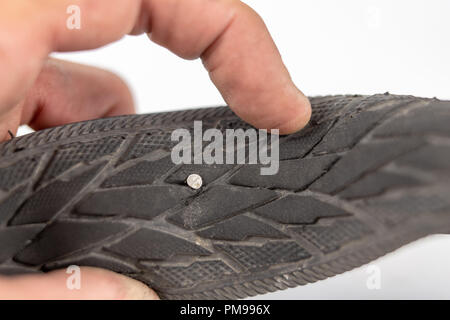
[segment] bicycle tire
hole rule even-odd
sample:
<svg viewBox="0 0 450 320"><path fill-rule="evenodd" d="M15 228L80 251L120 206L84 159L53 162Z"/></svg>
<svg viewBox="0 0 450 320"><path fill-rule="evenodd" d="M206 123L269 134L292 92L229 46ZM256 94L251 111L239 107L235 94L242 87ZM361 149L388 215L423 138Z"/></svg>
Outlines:
<svg viewBox="0 0 450 320"><path fill-rule="evenodd" d="M280 170L275 176L257 175L259 165L176 165L170 161L171 133L176 128L191 128L194 120L202 120L204 129L250 128L227 107L205 108L158 114L123 116L76 123L32 133L0 144L0 274L6 275L49 271L71 265L103 267L148 283L163 299L236 299L307 284L353 269L424 236L450 231L450 102L407 96L382 94L371 96L328 96L311 98L313 113L311 123L301 132L280 138ZM203 187L194 191L184 181L191 172L203 177Z"/></svg>

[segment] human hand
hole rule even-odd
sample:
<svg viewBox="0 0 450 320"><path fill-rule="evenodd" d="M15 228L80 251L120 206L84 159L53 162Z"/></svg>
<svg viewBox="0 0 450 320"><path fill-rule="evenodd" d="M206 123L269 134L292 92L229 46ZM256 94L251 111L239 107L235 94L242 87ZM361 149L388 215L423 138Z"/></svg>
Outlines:
<svg viewBox="0 0 450 320"><path fill-rule="evenodd" d="M20 124L27 124L36 130L88 119L132 113L134 109L130 92L122 80L113 74L102 70L49 58L49 53L97 48L119 39L127 34L148 33L153 41L167 48L182 58L189 59L201 58L213 82L234 112L244 120L259 128L279 129L281 134L292 133L304 127L309 120L311 112L309 101L294 85L274 43L261 18L250 8L237 0L16 0L0 2L0 103L0 141L9 138L8 130L14 134ZM32 275L10 278L0 278L0 298L74 298L156 298L152 291L140 283L108 271L91 268L83 268L84 289L77 291L67 291L65 284L66 274L62 271L41 275ZM81 30L66 28L67 8L71 5L77 5L81 10Z"/></svg>

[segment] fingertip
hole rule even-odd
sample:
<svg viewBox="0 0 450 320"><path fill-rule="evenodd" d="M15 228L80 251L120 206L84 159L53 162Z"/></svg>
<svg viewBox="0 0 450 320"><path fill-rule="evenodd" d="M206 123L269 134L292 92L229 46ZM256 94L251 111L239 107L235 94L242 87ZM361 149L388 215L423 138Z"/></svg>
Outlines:
<svg viewBox="0 0 450 320"><path fill-rule="evenodd" d="M238 116L256 128L270 130L278 130L280 135L286 135L294 133L304 128L310 122L312 111L310 101L305 95L293 85L290 85L289 88L274 90L263 98L261 95L255 95L245 103L235 104L230 104L230 106Z"/></svg>
<svg viewBox="0 0 450 320"><path fill-rule="evenodd" d="M122 280L126 288L125 293L123 297L124 300L159 300L159 298L155 292L143 283L133 279L124 276L120 276L123 278Z"/></svg>
<svg viewBox="0 0 450 320"><path fill-rule="evenodd" d="M278 126L279 132L281 135L285 135L294 133L299 131L305 127L309 122L311 118L312 112L311 104L308 98L301 93L299 93L299 97L294 107L294 111L292 115L291 120L288 120Z"/></svg>
<svg viewBox="0 0 450 320"><path fill-rule="evenodd" d="M127 82L123 78L116 74L108 71L106 71L109 75L111 79L113 89L116 88L115 91L116 92L118 101L116 103L116 107L111 109L107 115L108 116L113 116L135 114L136 112L135 103L133 95L129 86Z"/></svg>
<svg viewBox="0 0 450 320"><path fill-rule="evenodd" d="M155 300L159 299L155 292L144 284L138 281L108 270L90 267L85 267L71 266L66 269L57 270L47 273L32 274L7 277L0 277L0 299L15 300L13 299L38 300Z"/></svg>
<svg viewBox="0 0 450 320"><path fill-rule="evenodd" d="M143 283L139 281L111 271L92 267L81 267L81 274L84 274L84 278L83 283L86 287L85 292L89 291L94 292L94 299L132 300L159 300L159 298L155 292Z"/></svg>

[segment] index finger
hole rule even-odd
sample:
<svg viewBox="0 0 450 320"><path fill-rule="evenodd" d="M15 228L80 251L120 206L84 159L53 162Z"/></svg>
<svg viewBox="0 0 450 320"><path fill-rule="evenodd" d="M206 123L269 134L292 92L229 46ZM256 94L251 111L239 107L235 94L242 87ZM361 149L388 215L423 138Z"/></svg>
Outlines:
<svg viewBox="0 0 450 320"><path fill-rule="evenodd" d="M298 130L308 123L311 111L308 100L295 86L263 21L251 8L237 0L77 0L46 0L43 7L45 19L43 36L49 52L95 48L117 39L128 33L151 32L151 39L183 58L190 59L201 58L213 81L230 107L244 120L259 128L280 129L280 133L290 133ZM71 30L65 27L67 18L66 8L75 3L80 7L82 25L80 30Z"/></svg>

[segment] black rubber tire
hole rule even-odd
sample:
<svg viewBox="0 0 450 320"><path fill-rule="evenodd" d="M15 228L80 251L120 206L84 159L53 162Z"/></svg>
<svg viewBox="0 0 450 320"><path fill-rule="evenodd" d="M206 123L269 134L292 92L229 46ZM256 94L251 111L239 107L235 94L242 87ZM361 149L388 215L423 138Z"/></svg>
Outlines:
<svg viewBox="0 0 450 320"><path fill-rule="evenodd" d="M423 236L450 231L450 102L384 94L372 96L340 96L312 98L313 117L309 126L299 133L280 138L280 172L273 176L260 176L258 165L173 165L170 159L172 129L181 127L192 128L194 120L203 120L204 128L248 128L228 108L222 107L149 115L127 116L83 122L42 131L14 139L0 145L0 274L11 274L46 271L74 264L107 268L144 281L166 299L195 299L242 298L317 281L359 266ZM203 187L195 192L184 183L189 173L199 173L203 178Z"/></svg>

